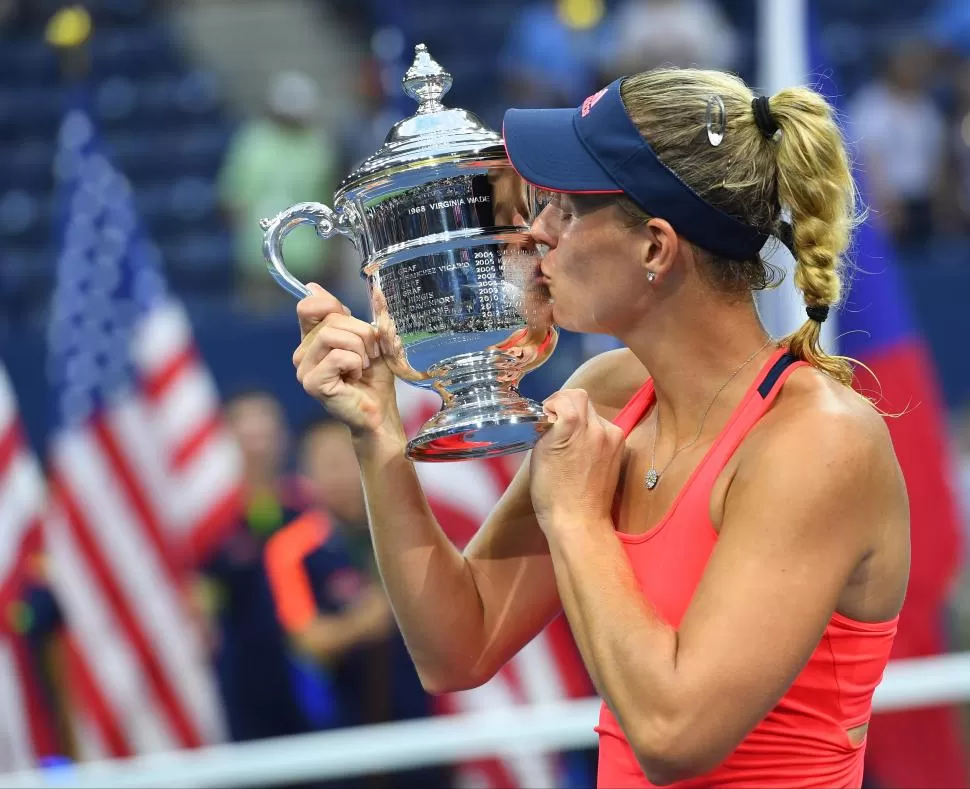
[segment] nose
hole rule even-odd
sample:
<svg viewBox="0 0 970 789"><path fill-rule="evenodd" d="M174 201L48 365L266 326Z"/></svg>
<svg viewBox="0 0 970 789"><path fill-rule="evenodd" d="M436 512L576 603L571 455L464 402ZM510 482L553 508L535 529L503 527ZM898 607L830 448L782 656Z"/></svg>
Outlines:
<svg viewBox="0 0 970 789"><path fill-rule="evenodd" d="M535 219L530 228L530 233L536 243L542 244L546 245L549 249L553 249L557 246L558 234L558 210L552 205L546 205Z"/></svg>

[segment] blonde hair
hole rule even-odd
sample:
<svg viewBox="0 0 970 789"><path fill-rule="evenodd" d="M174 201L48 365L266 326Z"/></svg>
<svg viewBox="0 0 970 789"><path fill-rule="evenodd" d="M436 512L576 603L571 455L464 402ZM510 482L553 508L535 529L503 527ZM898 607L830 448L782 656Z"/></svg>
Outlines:
<svg viewBox="0 0 970 789"><path fill-rule="evenodd" d="M782 90L769 99L769 108L780 130L769 140L756 123L752 102L756 95L739 78L722 72L691 69L659 69L631 76L623 82L622 96L627 112L661 160L708 203L767 234L783 236L782 209L789 211L795 267L794 281L808 307L835 307L841 298L844 257L854 226L858 223L857 194L847 151L831 105L815 90L799 87ZM820 346L820 322L810 319L783 341L794 355L848 386L854 377L850 359L829 355ZM709 273L716 285L732 291L767 288L774 279L771 269L759 258L746 261L724 261L706 253L710 259ZM725 106L723 141L715 147L708 138L706 114L710 99L718 95Z"/></svg>

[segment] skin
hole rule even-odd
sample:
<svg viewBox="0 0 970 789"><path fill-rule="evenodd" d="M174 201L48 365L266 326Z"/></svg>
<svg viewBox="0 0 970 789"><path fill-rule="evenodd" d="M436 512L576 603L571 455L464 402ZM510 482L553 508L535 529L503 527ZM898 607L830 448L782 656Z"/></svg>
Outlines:
<svg viewBox="0 0 970 789"><path fill-rule="evenodd" d="M482 683L564 608L591 677L624 731L649 781L662 784L702 774L722 762L783 695L814 650L834 611L866 623L890 620L902 606L909 566L908 505L904 484L883 419L860 396L811 368L793 372L773 406L746 438L714 486L709 512L720 539L678 630L667 624L643 597L614 530L643 534L661 518L774 349L764 348L723 390L708 414L698 441L667 464L675 449L691 441L717 388L767 339L751 298L719 294L704 277L705 260L661 218L631 229L615 203L591 209L565 195L548 204L531 227L536 241L550 247L540 266L555 302L555 321L568 330L611 333L627 347L591 359L545 405L556 420L526 459L508 490L462 555L447 541L430 512L406 450L389 374L369 325L348 315L333 296L318 288L297 306L304 337L293 358L302 386L350 427L361 468L378 563L396 616L426 689L440 693ZM610 422L649 374L654 378L658 406L626 437ZM659 409L662 427L655 444L662 481L653 492L641 485L654 441Z"/></svg>

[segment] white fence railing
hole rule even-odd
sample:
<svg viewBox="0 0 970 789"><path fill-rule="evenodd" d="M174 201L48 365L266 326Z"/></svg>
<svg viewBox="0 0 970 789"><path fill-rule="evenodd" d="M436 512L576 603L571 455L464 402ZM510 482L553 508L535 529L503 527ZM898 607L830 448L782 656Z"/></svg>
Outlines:
<svg viewBox="0 0 970 789"><path fill-rule="evenodd" d="M0 787L83 787L93 789L133 789L139 787L264 787L305 780L320 780L460 761L492 755L552 751L594 746L596 739L593 729L599 706L597 698L517 708L362 727L321 733L79 765L60 770L0 775ZM874 708L885 711L970 701L970 652L922 659L892 661L874 698Z"/></svg>

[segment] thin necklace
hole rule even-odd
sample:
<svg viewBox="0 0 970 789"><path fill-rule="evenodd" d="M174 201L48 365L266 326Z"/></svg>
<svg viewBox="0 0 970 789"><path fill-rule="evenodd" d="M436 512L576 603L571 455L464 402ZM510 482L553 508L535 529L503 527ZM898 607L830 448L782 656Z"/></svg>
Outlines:
<svg viewBox="0 0 970 789"><path fill-rule="evenodd" d="M644 477L644 484L648 490L652 490L658 485L661 477L679 454L693 445L700 437L708 414L719 396L730 382L760 353L773 341L769 336L769 339L740 365L719 388L706 408L696 432L692 439L686 444L675 451L663 469L658 471L655 466L657 441L660 429L660 412L659 403L657 407L657 422L652 451L650 466Z"/></svg>

